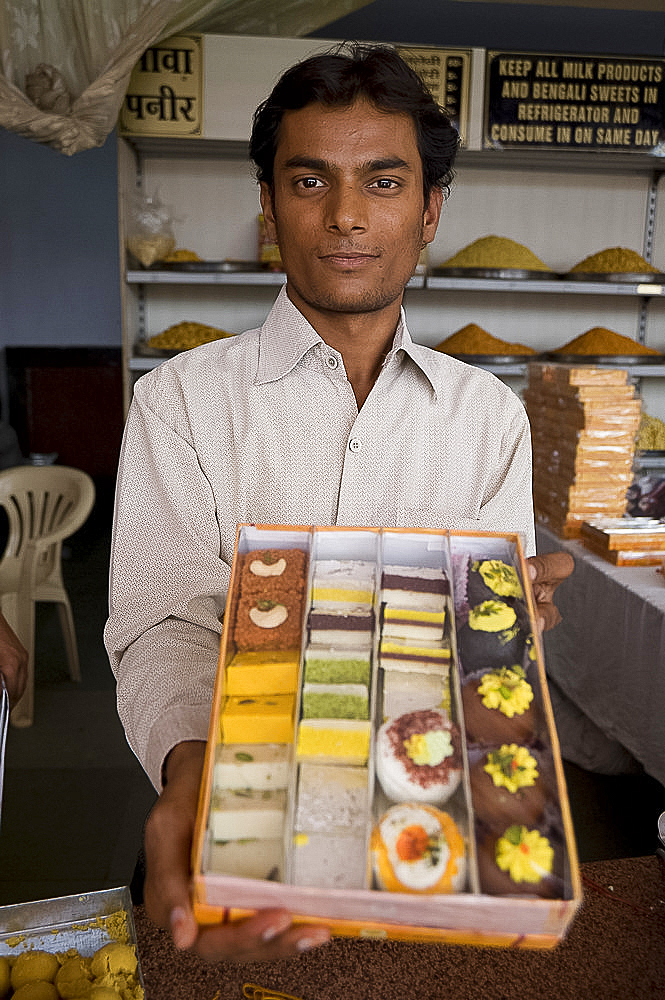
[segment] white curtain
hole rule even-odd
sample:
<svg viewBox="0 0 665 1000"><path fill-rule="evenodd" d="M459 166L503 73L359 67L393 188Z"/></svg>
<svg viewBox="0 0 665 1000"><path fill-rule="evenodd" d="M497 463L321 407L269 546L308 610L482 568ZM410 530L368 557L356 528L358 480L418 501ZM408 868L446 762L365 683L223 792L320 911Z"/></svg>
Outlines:
<svg viewBox="0 0 665 1000"><path fill-rule="evenodd" d="M52 147L68 155L103 144L116 122L132 69L146 48L160 39L185 31L195 31L300 37L371 1L367 0L100 0L2 0L0 7L0 126Z"/></svg>

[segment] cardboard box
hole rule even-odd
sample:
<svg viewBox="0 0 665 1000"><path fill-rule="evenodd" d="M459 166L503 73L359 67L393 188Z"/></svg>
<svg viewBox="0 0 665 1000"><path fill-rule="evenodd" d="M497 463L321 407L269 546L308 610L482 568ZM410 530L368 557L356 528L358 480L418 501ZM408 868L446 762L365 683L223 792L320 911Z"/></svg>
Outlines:
<svg viewBox="0 0 665 1000"><path fill-rule="evenodd" d="M265 906L287 907L300 923L325 924L336 934L412 940L543 948L552 947L563 937L581 901L581 886L566 787L547 688L540 639L532 630L521 656L533 694L538 723L538 738L544 746L543 767L552 778L552 815L559 837L560 865L556 872L556 899L529 895L492 895L481 890L476 838L477 826L468 770L479 747L466 739L461 687L478 664L465 663L458 649L457 627L464 604L463 580L468 560L497 559L514 567L525 591L523 604L531 627L534 620L534 607L519 536L483 533L471 534L431 530L240 525L238 533L219 661L193 850L193 884L195 912L202 923L237 919ZM367 767L368 808L365 846L388 801L376 780L374 754L377 731L383 721L381 693L384 676L378 660L381 621L380 584L382 566L393 565L442 569L452 584L445 641L450 649L449 692L450 716L461 732L462 781L452 797L441 808L454 818L465 840L467 873L462 891L447 893L385 891L376 887L367 849L363 857L353 859L353 866L366 874L360 888L336 888L293 884L299 784L296 752L302 696L302 675L313 567L318 558L374 561L379 584L372 602L377 624L372 640L372 670L368 693L371 736ZM215 873L211 859L217 859L211 821L216 764L226 699L226 669L236 653L233 623L237 608L241 560L249 551L299 548L309 555L299 683L293 710L294 747L291 752L283 837L275 845L280 880Z"/></svg>

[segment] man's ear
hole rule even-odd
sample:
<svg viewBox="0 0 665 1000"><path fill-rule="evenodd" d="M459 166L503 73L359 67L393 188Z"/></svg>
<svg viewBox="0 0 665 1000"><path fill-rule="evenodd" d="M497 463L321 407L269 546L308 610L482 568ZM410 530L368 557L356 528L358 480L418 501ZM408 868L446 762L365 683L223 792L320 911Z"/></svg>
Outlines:
<svg viewBox="0 0 665 1000"><path fill-rule="evenodd" d="M266 237L271 242L277 242L276 225L274 212L273 195L271 188L267 183L262 181L260 184L260 199L264 221Z"/></svg>
<svg viewBox="0 0 665 1000"><path fill-rule="evenodd" d="M443 192L441 188L437 186L433 186L430 192L423 216L423 238L426 243L431 243L435 236L440 218L443 202Z"/></svg>

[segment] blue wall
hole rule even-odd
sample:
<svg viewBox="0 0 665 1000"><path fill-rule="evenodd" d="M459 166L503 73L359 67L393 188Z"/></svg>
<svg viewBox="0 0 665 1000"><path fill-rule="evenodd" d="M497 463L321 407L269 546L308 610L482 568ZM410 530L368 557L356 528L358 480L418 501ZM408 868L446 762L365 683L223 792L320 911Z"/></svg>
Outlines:
<svg viewBox="0 0 665 1000"><path fill-rule="evenodd" d="M0 128L0 346L71 345L100 346L119 345L121 341L117 215L117 151L115 135L109 137L103 147L68 156Z"/></svg>
<svg viewBox="0 0 665 1000"><path fill-rule="evenodd" d="M62 346L66 345L119 346L121 341L116 191L116 140L112 134L103 147L69 157L0 129L0 346ZM404 0L378 0L321 30L316 36L439 45L661 56L665 40L665 12L626 12L590 8L538 7L516 4L483 4L429 0L409 0L406 14Z"/></svg>

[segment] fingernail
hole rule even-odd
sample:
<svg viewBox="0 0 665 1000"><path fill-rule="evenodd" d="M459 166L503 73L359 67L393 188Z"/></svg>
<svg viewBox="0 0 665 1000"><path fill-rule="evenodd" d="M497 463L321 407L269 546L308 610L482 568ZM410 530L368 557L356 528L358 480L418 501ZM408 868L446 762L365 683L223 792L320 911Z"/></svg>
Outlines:
<svg viewBox="0 0 665 1000"><path fill-rule="evenodd" d="M286 916L266 928L262 933L261 937L264 942L268 942L272 940L277 936L287 930L291 925L291 921L290 917Z"/></svg>
<svg viewBox="0 0 665 1000"><path fill-rule="evenodd" d="M296 946L298 951L303 952L320 946L328 942L330 938L328 932L322 932L318 934L314 933L307 937L299 939Z"/></svg>
<svg viewBox="0 0 665 1000"><path fill-rule="evenodd" d="M182 907L176 907L171 911L170 918L170 923L173 941L176 947L180 949L188 947L191 944L187 926L188 922L188 914Z"/></svg>

